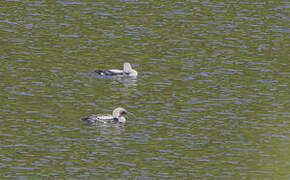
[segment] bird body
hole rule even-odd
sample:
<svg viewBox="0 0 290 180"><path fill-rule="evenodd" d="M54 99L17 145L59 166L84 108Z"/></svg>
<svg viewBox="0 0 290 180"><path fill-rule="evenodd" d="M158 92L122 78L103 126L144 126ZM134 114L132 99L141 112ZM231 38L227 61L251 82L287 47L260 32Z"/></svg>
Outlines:
<svg viewBox="0 0 290 180"><path fill-rule="evenodd" d="M128 113L124 108L119 108L121 107L117 108L113 111L112 115L107 114L103 114L91 115L87 117L81 119L81 121L89 123L112 123L110 124L119 123L124 123L126 122L126 118L123 116Z"/></svg>
<svg viewBox="0 0 290 180"><path fill-rule="evenodd" d="M132 68L130 64L131 63L124 63L123 68L123 70L114 69L104 70L99 70L95 72L98 74L104 76L114 76L121 77L119 76L124 77L137 77L138 75L137 71L133 69Z"/></svg>

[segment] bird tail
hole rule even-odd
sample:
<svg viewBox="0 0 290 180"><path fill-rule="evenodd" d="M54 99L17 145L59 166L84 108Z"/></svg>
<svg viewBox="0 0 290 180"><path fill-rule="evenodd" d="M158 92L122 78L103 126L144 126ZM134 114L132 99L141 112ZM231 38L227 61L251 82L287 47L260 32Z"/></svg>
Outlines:
<svg viewBox="0 0 290 180"><path fill-rule="evenodd" d="M106 73L102 70L99 70L95 71L95 72L100 75L104 75Z"/></svg>
<svg viewBox="0 0 290 180"><path fill-rule="evenodd" d="M82 118L80 121L84 122L89 123L91 122L88 117L84 117L86 118Z"/></svg>

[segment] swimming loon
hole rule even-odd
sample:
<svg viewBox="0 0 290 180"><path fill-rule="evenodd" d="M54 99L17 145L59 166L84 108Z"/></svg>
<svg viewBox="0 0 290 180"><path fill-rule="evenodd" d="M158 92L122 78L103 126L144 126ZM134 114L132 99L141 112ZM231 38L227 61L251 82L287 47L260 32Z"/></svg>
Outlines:
<svg viewBox="0 0 290 180"><path fill-rule="evenodd" d="M118 107L113 111L112 115L107 115L109 114L103 115L100 114L96 115L91 115L87 117L81 119L81 121L89 123L124 123L126 122L126 118L124 116L125 114L129 114L128 113L124 108Z"/></svg>
<svg viewBox="0 0 290 180"><path fill-rule="evenodd" d="M133 77L137 77L138 75L137 71L133 69L132 68L130 64L131 63L124 63L123 68L123 70L112 69L106 70L101 70L95 71L97 74L105 76L121 76L125 77L126 76Z"/></svg>

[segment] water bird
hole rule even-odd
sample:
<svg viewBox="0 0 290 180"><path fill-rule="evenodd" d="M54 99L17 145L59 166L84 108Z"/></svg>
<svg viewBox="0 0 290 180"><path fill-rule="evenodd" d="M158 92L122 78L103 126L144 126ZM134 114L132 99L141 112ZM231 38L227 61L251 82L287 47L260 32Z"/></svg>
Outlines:
<svg viewBox="0 0 290 180"><path fill-rule="evenodd" d="M113 124L118 123L125 123L126 121L126 117L125 119L124 115L128 114L128 111L123 108L119 107L115 109L114 108L112 115L108 114L103 114L91 115L87 117L81 119L81 121L89 123L109 123Z"/></svg>
<svg viewBox="0 0 290 180"><path fill-rule="evenodd" d="M108 76L127 77L125 76L132 77L137 77L138 75L137 71L133 69L132 70L131 64L126 62L126 63L123 64L123 70L113 69L106 70L102 70L94 71L98 74L104 76Z"/></svg>

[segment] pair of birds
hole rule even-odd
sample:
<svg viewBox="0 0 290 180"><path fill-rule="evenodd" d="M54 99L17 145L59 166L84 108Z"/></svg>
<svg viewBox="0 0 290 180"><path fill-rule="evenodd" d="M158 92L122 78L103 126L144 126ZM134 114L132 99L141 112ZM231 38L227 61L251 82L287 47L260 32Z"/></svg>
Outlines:
<svg viewBox="0 0 290 180"><path fill-rule="evenodd" d="M125 123L126 121L125 115L128 114L128 111L123 108L119 107L115 109L114 110L111 116L107 114L105 115L97 114L99 115L91 115L87 117L81 119L81 121L89 123L108 123L112 124L119 123ZM100 70L96 71L96 73L102 76L117 77L137 77L138 75L137 71L133 69L132 68L130 64L131 63L124 63L123 68L123 70L114 69L104 70Z"/></svg>

